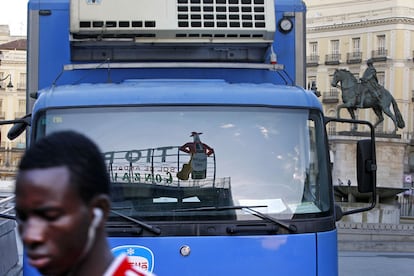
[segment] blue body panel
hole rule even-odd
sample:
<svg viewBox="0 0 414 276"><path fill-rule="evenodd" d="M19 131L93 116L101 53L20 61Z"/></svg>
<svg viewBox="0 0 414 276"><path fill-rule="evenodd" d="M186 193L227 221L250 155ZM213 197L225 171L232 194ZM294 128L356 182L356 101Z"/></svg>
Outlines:
<svg viewBox="0 0 414 276"><path fill-rule="evenodd" d="M331 232L318 233L317 249L317 253L318 258L317 259L318 275L338 275L338 259L337 238L337 234L336 230Z"/></svg>
<svg viewBox="0 0 414 276"><path fill-rule="evenodd" d="M196 105L203 104L256 105L265 105L283 107L292 107L321 109L321 105L314 94L299 87L276 85L268 83L260 84L243 83L233 84L220 80L132 80L117 84L88 84L60 86L44 90L40 92L41 95L36 103L34 113L39 109L48 107L121 105L192 104Z"/></svg>
<svg viewBox="0 0 414 276"><path fill-rule="evenodd" d="M41 10L51 10L51 15L40 15L38 29L35 34L30 28L28 34L29 40L36 35L39 41L38 50L38 58L39 62L37 66L38 80L38 90L48 87L57 79L56 85L73 84L81 82L102 83L107 82L108 75L105 69L89 70L66 71L58 78L63 69L63 65L71 64L69 34L63 30L69 30L69 0L30 0L29 5L29 12L37 13ZM295 68L296 61L295 52L295 30L287 34L276 32L273 47L277 55L278 62L286 67L283 72L276 73L272 71L262 70L232 69L121 69L111 69L110 80L116 83L126 79L139 78L147 79L164 77L180 79L184 78L207 79L224 79L230 82L271 83L289 85L296 83ZM305 7L302 1L296 0L277 0L276 5L276 23L282 18L285 12L305 12Z"/></svg>
<svg viewBox="0 0 414 276"><path fill-rule="evenodd" d="M336 230L324 233L317 233L290 235L280 235L225 237L221 236L207 237L175 237L153 238L110 238L109 241L112 249L118 246L125 246L124 251L131 256L145 252L149 269L159 276L166 275L194 276L229 275L283 275L298 276L309 275L328 276L337 275L338 266L337 261ZM188 246L191 250L189 256L181 256L180 251L182 246ZM33 269L25 266L25 275L38 275Z"/></svg>

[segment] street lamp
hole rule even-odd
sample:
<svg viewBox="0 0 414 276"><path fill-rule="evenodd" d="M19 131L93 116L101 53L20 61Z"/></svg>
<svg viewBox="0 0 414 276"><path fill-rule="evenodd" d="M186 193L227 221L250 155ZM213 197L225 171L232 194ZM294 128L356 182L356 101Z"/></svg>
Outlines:
<svg viewBox="0 0 414 276"><path fill-rule="evenodd" d="M7 79L8 78L10 78L8 85L7 83L7 88L13 88L13 85L11 79L11 74L8 74L7 76L1 79L0 80L1 81L3 81ZM1 84L0 87L1 89Z"/></svg>

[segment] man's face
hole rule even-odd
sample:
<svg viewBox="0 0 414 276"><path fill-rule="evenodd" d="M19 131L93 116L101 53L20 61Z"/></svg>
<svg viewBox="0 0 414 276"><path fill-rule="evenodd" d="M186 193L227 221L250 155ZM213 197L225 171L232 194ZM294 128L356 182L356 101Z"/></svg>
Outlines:
<svg viewBox="0 0 414 276"><path fill-rule="evenodd" d="M16 202L15 206L18 219L19 231L30 264L38 269L41 273L57 275L64 273L75 267L82 254L86 243L90 221L90 211L69 181L70 177L69 171L65 166L42 169L25 170L19 173L16 182Z"/></svg>

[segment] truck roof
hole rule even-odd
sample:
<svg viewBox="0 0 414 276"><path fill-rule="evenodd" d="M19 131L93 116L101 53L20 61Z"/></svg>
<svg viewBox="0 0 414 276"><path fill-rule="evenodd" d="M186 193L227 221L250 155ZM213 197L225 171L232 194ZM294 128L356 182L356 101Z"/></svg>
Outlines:
<svg viewBox="0 0 414 276"><path fill-rule="evenodd" d="M258 84L248 83L230 83L223 80L189 79L180 80L168 79L160 79L140 80L127 80L121 83L117 83L62 85L39 91L39 97L34 109L52 108L57 107L90 106L148 105L155 104L161 105L168 104L220 104L243 105L261 105L314 108L321 109L321 104L314 94L299 87L293 86L278 85L269 83Z"/></svg>

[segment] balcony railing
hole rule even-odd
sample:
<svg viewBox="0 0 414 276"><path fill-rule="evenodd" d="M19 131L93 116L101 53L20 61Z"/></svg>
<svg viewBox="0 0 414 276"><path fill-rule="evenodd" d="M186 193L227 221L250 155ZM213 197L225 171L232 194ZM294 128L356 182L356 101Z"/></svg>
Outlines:
<svg viewBox="0 0 414 276"><path fill-rule="evenodd" d="M350 52L348 53L347 54L347 64L352 64L361 63L362 61L362 52Z"/></svg>
<svg viewBox="0 0 414 276"><path fill-rule="evenodd" d="M372 53L372 57L373 61L385 61L387 60L387 56L388 52L387 49L381 49L383 48L377 50L373 50Z"/></svg>
<svg viewBox="0 0 414 276"><path fill-rule="evenodd" d="M322 102L327 104L338 103L339 101L339 93L337 89L335 88L331 88L329 92L324 92L323 95Z"/></svg>
<svg viewBox="0 0 414 276"><path fill-rule="evenodd" d="M341 54L329 54L325 56L325 64L328 65L338 65L340 64Z"/></svg>
<svg viewBox="0 0 414 276"><path fill-rule="evenodd" d="M320 59L319 55L309 55L311 56L307 56L306 61L306 65L309 66L318 66L319 64L319 59Z"/></svg>
<svg viewBox="0 0 414 276"><path fill-rule="evenodd" d="M327 129L327 132L329 136L332 136L337 134L336 125L334 123L330 123L330 125ZM332 124L334 125L331 125Z"/></svg>

